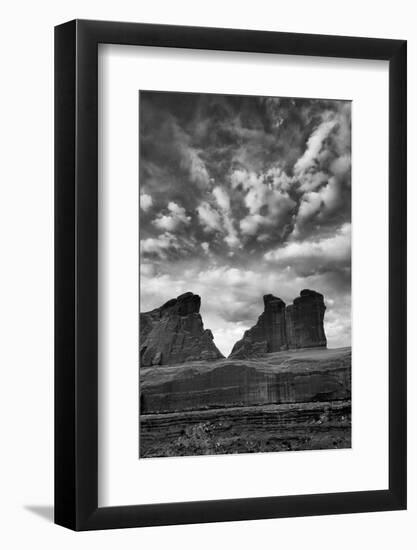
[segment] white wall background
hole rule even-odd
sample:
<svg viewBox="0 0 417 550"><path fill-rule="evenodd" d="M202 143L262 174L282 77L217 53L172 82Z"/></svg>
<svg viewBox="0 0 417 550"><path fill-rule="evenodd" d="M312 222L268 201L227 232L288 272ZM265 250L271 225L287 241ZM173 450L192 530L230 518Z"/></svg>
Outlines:
<svg viewBox="0 0 417 550"><path fill-rule="evenodd" d="M414 210L417 200L415 153L417 146L416 104L417 90L417 41L415 3L406 0L371 2L352 0L343 4L331 0L284 2L262 0L231 2L216 0L204 3L162 0L141 3L127 0L15 1L3 5L1 32L0 138L1 142L0 181L1 189L0 212L1 259L0 278L0 352L1 356L0 407L0 544L7 549L28 547L54 549L101 547L193 549L274 547L292 548L349 549L371 545L379 550L396 546L404 549L415 548L417 537L417 462L416 335L417 217ZM76 534L52 524L53 470L53 26L75 17L82 18L260 29L285 31L403 38L408 40L409 65L409 281L409 511L401 512L154 528ZM378 344L370 336L370 345Z"/></svg>

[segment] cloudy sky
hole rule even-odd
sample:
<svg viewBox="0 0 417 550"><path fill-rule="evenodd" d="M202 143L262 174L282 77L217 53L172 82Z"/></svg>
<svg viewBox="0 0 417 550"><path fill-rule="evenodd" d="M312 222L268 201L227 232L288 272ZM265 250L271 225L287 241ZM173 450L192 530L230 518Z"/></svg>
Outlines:
<svg viewBox="0 0 417 550"><path fill-rule="evenodd" d="M142 92L140 96L140 277L141 311L147 311L186 291L197 293L202 297L201 311L205 327L212 330L216 344L225 355L229 354L233 345L256 320L263 310L262 295L272 293L290 304L304 287L324 293L326 303L325 326L329 347L350 346L351 233L351 103L346 101L156 92Z"/></svg>

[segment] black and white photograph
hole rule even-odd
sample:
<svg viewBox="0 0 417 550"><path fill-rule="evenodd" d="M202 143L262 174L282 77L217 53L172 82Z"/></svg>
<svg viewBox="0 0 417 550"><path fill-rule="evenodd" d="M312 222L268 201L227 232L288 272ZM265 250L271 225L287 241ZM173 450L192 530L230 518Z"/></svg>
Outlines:
<svg viewBox="0 0 417 550"><path fill-rule="evenodd" d="M321 550L355 550L369 540L379 550L416 548L417 496L417 452L417 344L417 218L412 207L417 203L416 116L417 74L417 39L413 4L402 0L376 10L373 3L296 2L283 4L264 0L239 4L217 0L194 6L188 1L123 2L24 0L3 6L2 127L5 136L2 161L2 343L0 347L2 367L1 548L13 550L42 546L42 550L114 550L196 550L264 548L274 543L296 550L319 546Z"/></svg>
<svg viewBox="0 0 417 550"><path fill-rule="evenodd" d="M140 458L347 448L351 447L351 101L343 100L267 97L140 91Z"/></svg>

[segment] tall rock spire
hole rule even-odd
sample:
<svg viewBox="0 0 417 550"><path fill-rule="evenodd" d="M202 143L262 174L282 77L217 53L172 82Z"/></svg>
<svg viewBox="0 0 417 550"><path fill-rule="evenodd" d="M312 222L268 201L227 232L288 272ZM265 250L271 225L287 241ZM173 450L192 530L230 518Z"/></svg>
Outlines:
<svg viewBox="0 0 417 550"><path fill-rule="evenodd" d="M189 292L170 300L160 307L148 312L140 313L140 365L144 367L154 365L176 364L194 360L202 360L211 361L223 358L223 356L214 344L212 331L204 328L201 316L199 312L201 300L198 295Z"/></svg>
<svg viewBox="0 0 417 550"><path fill-rule="evenodd" d="M235 344L229 358L244 358L260 356L264 354L283 350L313 347L327 347L327 342L323 324L325 308L323 294L307 289L301 291L300 296L295 299L292 305L286 306L282 300L270 294L264 296L264 311L254 326L245 332L243 338Z"/></svg>
<svg viewBox="0 0 417 550"><path fill-rule="evenodd" d="M264 306L264 312L260 315L256 324L251 328L245 332L243 338L235 344L230 355L231 358L243 358L263 355L265 353L287 349L287 344L285 314L285 304L281 299L270 294L263 296Z"/></svg>
<svg viewBox="0 0 417 550"><path fill-rule="evenodd" d="M323 295L312 290L301 290L300 296L294 300L292 305L289 305L286 309L286 316L287 338L288 348L293 349L313 347L327 347L327 341L323 325L325 309Z"/></svg>

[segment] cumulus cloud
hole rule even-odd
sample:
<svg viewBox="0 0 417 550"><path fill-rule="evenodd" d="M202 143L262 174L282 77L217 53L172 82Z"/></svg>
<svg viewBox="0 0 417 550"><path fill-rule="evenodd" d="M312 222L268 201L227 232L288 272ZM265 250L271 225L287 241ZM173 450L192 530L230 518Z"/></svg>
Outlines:
<svg viewBox="0 0 417 550"><path fill-rule="evenodd" d="M190 137L173 119L171 121L173 136L173 144L176 148L178 152L180 161L180 166L184 168L188 173L191 181L203 187L207 186L210 178L204 161L201 157L198 149L192 146Z"/></svg>
<svg viewBox="0 0 417 550"><path fill-rule="evenodd" d="M214 187L212 192L220 208L225 211L228 212L230 211L230 200L229 196L226 191L226 190L219 186L215 186L217 187Z"/></svg>
<svg viewBox="0 0 417 550"><path fill-rule="evenodd" d="M318 156L322 148L324 140L327 138L335 126L336 122L335 120L325 120L316 128L307 141L307 147L303 155L299 158L294 167L295 174L303 173L306 172L314 166L317 161ZM326 112L325 117L326 118L330 115Z"/></svg>
<svg viewBox="0 0 417 550"><path fill-rule="evenodd" d="M230 248L237 248L241 247L241 243L236 230L231 219L225 214L223 220L223 222L226 233L224 237L224 241L228 246Z"/></svg>
<svg viewBox="0 0 417 550"><path fill-rule="evenodd" d="M141 193L143 194L140 194L140 206L142 210L146 212L152 207L153 201L151 196L145 193Z"/></svg>
<svg viewBox="0 0 417 550"><path fill-rule="evenodd" d="M197 208L198 217L205 231L209 232L212 231L221 231L221 221L219 213L206 202L202 202Z"/></svg>
<svg viewBox="0 0 417 550"><path fill-rule="evenodd" d="M234 189L241 187L244 193L243 200L249 214L244 217L240 220L240 228L243 235L256 235L260 229L269 227L273 229L275 233L289 221L290 213L296 204L286 191L290 186L291 179L276 168L272 168L264 173L258 174L241 170L234 171L231 176L231 184Z"/></svg>
<svg viewBox="0 0 417 550"><path fill-rule="evenodd" d="M320 122L314 128L307 141L304 153L297 161L294 166L294 177L298 180L300 193L298 212L294 219L293 238L298 239L305 238L312 230L315 225L337 225L350 220L350 171L351 167L350 142L350 103L341 101L333 110L326 110L320 114Z"/></svg>
<svg viewBox="0 0 417 550"><path fill-rule="evenodd" d="M200 223L206 233L215 232L221 234L223 240L230 249L239 247L241 244L231 216L230 205L230 200L228 194L220 187L215 187L212 192L216 205L212 205L207 202L202 202L197 208L197 212Z"/></svg>
<svg viewBox="0 0 417 550"><path fill-rule="evenodd" d="M191 222L191 217L186 215L186 210L181 206L174 202L169 202L167 207L169 212L168 214L160 214L156 219L152 221L153 225L159 229L167 231L175 231L181 225L187 225Z"/></svg>
<svg viewBox="0 0 417 550"><path fill-rule="evenodd" d="M278 295L288 303L304 288L312 288L324 294L327 304L325 322L330 346L349 345L350 332L351 106L349 101L291 98L272 98L155 92L140 92L140 163L141 309L152 309L172 297L189 290L201 294L203 318L223 352L227 353L246 328L253 325L262 310L262 295L269 292Z"/></svg>
<svg viewBox="0 0 417 550"><path fill-rule="evenodd" d="M182 162L183 166L187 168L189 172L191 180L202 185L207 185L209 178L208 172L205 165L203 160L200 157L198 151L189 147L185 146L181 149L182 155Z"/></svg>
<svg viewBox="0 0 417 550"><path fill-rule="evenodd" d="M350 173L351 165L351 159L349 154L345 154L341 156L334 159L330 165L330 171L336 176L340 177L344 177ZM350 184L350 180L349 178L348 184Z"/></svg>
<svg viewBox="0 0 417 550"><path fill-rule="evenodd" d="M179 245L177 238L173 235L167 232L155 238L142 239L140 243L141 253L144 254L155 255L161 259L167 259L167 253L169 250L178 249Z"/></svg>
<svg viewBox="0 0 417 550"><path fill-rule="evenodd" d="M349 210L350 206L349 202L344 204L344 195L341 183L339 179L332 176L326 182L319 190L306 192L301 198L297 215L295 221L292 236L298 238L305 236L306 230L303 235L303 230L307 225L307 231L309 228L308 223L310 222L319 224L329 218L340 209L345 210Z"/></svg>
<svg viewBox="0 0 417 550"><path fill-rule="evenodd" d="M299 274L308 274L346 268L350 269L351 255L351 224L344 224L337 232L334 236L315 241L289 242L283 246L275 250L271 250L264 254L265 260L285 267L291 267Z"/></svg>
<svg viewBox="0 0 417 550"><path fill-rule="evenodd" d="M267 218L259 214L251 214L240 220L240 226L241 232L245 235L256 235L260 226L267 225L268 221Z"/></svg>
<svg viewBox="0 0 417 550"><path fill-rule="evenodd" d="M219 208L221 213L222 225L225 233L224 240L228 247L233 249L241 246L239 238L233 222L230 206L230 198L225 189L219 186L213 188L212 193Z"/></svg>

